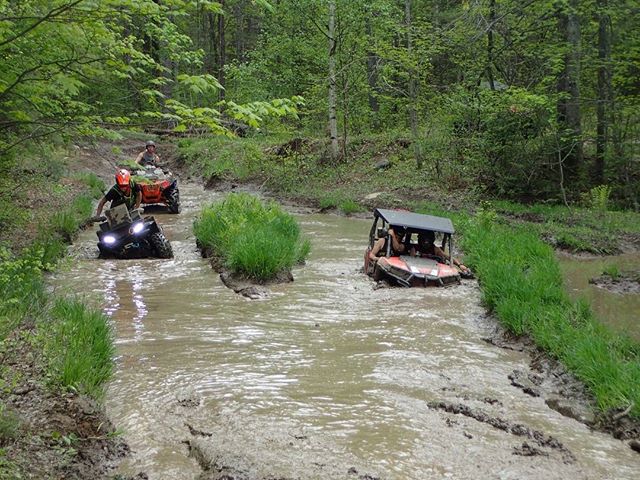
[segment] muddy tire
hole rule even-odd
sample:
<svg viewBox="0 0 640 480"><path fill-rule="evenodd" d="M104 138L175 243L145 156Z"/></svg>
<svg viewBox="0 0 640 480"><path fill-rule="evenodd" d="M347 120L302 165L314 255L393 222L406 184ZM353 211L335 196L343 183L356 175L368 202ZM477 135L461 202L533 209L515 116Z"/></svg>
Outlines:
<svg viewBox="0 0 640 480"><path fill-rule="evenodd" d="M150 236L149 240L155 252L157 257L165 259L169 258L173 258L173 254L171 245L164 235L163 233L157 232Z"/></svg>
<svg viewBox="0 0 640 480"><path fill-rule="evenodd" d="M178 214L181 210L179 196L179 192L178 188L174 188L167 197L167 206L170 213Z"/></svg>
<svg viewBox="0 0 640 480"><path fill-rule="evenodd" d="M381 268L376 264L374 267L372 277L375 282L382 280L384 277L384 272L382 268Z"/></svg>

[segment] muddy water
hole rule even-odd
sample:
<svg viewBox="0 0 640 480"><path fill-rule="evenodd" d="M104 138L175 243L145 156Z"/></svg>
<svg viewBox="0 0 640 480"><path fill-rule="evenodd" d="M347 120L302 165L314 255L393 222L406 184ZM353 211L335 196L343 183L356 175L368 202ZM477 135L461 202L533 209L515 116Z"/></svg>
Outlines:
<svg viewBox="0 0 640 480"><path fill-rule="evenodd" d="M370 222L323 215L297 216L314 249L308 263L294 271L295 282L273 288L269 299L250 301L228 290L196 251L190 228L197 207L217 195L187 186L181 189L186 209L179 216L157 215L177 254L173 260L104 261L95 259L94 232L86 232L73 249L79 260L55 278L55 286L86 295L112 318L117 340L116 372L107 394L108 413L134 451L118 472L129 476L144 470L151 479L197 479L203 472L184 442L189 442L195 455L215 467L201 478L216 478L217 469L244 478L356 479L367 475L384 479L477 478L516 479L532 478L635 479L640 471L640 456L622 443L548 409L541 397L533 398L512 385L507 376L515 370L530 372L527 354L494 346L484 340L494 333L494 321L484 316L475 282L448 289L373 289L373 283L358 271ZM468 408L467 415L446 412L448 406ZM541 441L548 435L560 441L562 449ZM536 437L525 433L535 430L543 433ZM523 428L496 428L521 424Z"/></svg>
<svg viewBox="0 0 640 480"><path fill-rule="evenodd" d="M580 258L563 254L558 256L568 292L574 298L585 298L592 307L597 317L606 324L619 331L624 332L640 342L640 294L634 293L621 293L610 291L598 286L588 283L591 278L599 277L607 267L616 266L621 271L640 271L640 254L636 253L607 257L596 257Z"/></svg>

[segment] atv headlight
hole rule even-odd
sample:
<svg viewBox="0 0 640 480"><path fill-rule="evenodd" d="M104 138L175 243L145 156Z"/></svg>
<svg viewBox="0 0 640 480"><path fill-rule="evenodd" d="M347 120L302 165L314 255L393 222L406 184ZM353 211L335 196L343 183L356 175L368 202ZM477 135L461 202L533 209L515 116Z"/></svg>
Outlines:
<svg viewBox="0 0 640 480"><path fill-rule="evenodd" d="M141 232L142 231L144 227L144 223L143 222L139 222L135 224L134 224L132 228L132 233L136 234Z"/></svg>
<svg viewBox="0 0 640 480"><path fill-rule="evenodd" d="M116 242L116 238L112 235L105 235L102 240L106 244L112 244Z"/></svg>

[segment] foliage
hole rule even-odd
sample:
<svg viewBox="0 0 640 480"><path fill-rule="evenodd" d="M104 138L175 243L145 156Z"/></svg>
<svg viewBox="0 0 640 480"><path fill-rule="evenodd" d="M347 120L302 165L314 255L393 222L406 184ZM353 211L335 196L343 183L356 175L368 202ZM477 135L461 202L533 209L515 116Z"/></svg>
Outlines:
<svg viewBox="0 0 640 480"><path fill-rule="evenodd" d="M600 213L605 213L608 209L612 188L607 185L600 185L590 189L589 192L583 195L583 202L586 208L589 208L594 211Z"/></svg>
<svg viewBox="0 0 640 480"><path fill-rule="evenodd" d="M265 281L273 278L282 272L290 269L293 265L304 261L309 252L310 245L308 241L301 238L299 226L292 216L282 211L278 205L272 202L265 204L255 197L248 194L230 194L224 200L205 207L199 217L194 223L194 232L201 247L212 251L218 256L222 257L230 269L260 281Z"/></svg>

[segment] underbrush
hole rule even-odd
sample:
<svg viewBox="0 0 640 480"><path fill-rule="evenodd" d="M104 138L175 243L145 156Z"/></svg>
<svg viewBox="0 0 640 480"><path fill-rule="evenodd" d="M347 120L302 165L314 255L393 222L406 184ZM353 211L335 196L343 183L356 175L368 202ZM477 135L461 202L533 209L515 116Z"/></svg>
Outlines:
<svg viewBox="0 0 640 480"><path fill-rule="evenodd" d="M293 217L285 212L276 204L272 202L265 204L255 197L247 194L229 194L225 200L206 206L194 224L194 232L200 246L205 249L222 258L227 267L236 272L259 281L265 281L273 278L283 271L290 270L292 266L305 260L310 250L310 241L302 239L299 226Z"/></svg>
<svg viewBox="0 0 640 480"><path fill-rule="evenodd" d="M466 254L465 261L472 265L479 277L485 304L510 331L518 335L528 335L543 349L558 359L588 387L594 395L601 410L623 410L631 406L630 415L640 419L640 346L628 337L611 331L596 320L587 304L570 301L563 288L561 274L552 249L540 241L536 234L525 226L513 227L497 223L495 212L481 211L476 219L464 222L465 227L464 246Z"/></svg>

